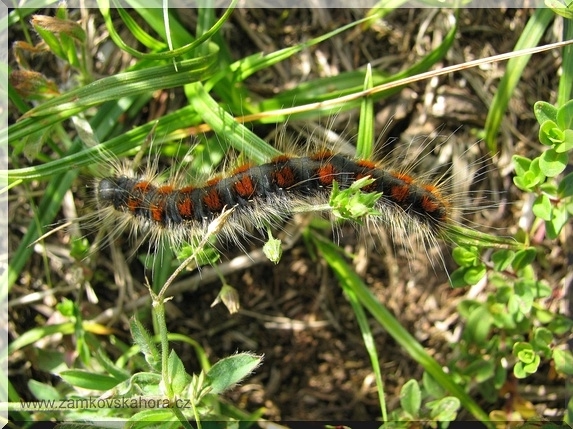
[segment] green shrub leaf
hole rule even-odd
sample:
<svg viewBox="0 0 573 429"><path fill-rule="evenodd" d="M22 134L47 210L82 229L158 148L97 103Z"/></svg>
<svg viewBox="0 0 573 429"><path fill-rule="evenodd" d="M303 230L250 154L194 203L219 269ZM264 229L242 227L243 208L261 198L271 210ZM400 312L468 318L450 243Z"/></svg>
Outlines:
<svg viewBox="0 0 573 429"><path fill-rule="evenodd" d="M544 194L540 194L536 199L533 205L532 210L535 215L540 218L547 221L551 219L552 211L552 205L549 197Z"/></svg>
<svg viewBox="0 0 573 429"><path fill-rule="evenodd" d="M468 268L465 272L463 277L465 281L466 281L468 285L473 285L478 283L486 274L487 270L485 264L480 264L480 265L473 267Z"/></svg>
<svg viewBox="0 0 573 429"><path fill-rule="evenodd" d="M558 236L564 226L566 225L569 220L569 215L567 207L563 205L553 207L553 215L551 219L546 222L546 226L547 234L549 238L554 239Z"/></svg>
<svg viewBox="0 0 573 429"><path fill-rule="evenodd" d="M558 109L551 104L544 101L539 101L534 104L534 113L537 120L540 124L542 124L548 121L557 121L557 113Z"/></svg>
<svg viewBox="0 0 573 429"><path fill-rule="evenodd" d="M559 128L555 122L551 121L546 121L541 125L539 133L539 139L541 143L547 146L553 146L556 144L560 143L564 140L564 136L563 131Z"/></svg>
<svg viewBox="0 0 573 429"><path fill-rule="evenodd" d="M458 398L450 396L438 400L430 402L425 405L432 410L430 414L432 419L437 421L444 422L448 422L452 421L456 418L457 412L460 407L460 402Z"/></svg>
<svg viewBox="0 0 573 429"><path fill-rule="evenodd" d="M172 392L177 395L181 394L185 388L189 383L190 379L181 360L175 352L172 349L168 359L168 370L169 378L171 385Z"/></svg>
<svg viewBox="0 0 573 429"><path fill-rule="evenodd" d="M554 149L550 149L542 153L539 159L539 166L544 175L548 177L553 177L563 172L567 165L568 161L568 153L557 153Z"/></svg>
<svg viewBox="0 0 573 429"><path fill-rule="evenodd" d="M573 356L571 352L567 350L555 349L553 352L553 357L555 365L555 369L560 373L565 374L570 376L573 375Z"/></svg>
<svg viewBox="0 0 573 429"><path fill-rule="evenodd" d="M118 380L113 377L89 372L81 370L67 370L62 372L58 375L70 385L87 389L94 390L103 391L111 389L119 384L120 380Z"/></svg>
<svg viewBox="0 0 573 429"><path fill-rule="evenodd" d="M573 130L569 129L563 131L563 137L561 141L555 145L555 149L557 153L564 153L570 151L573 147Z"/></svg>
<svg viewBox="0 0 573 429"><path fill-rule="evenodd" d="M495 271L503 271L507 269L512 262L515 256L515 252L508 250L498 250L492 254L492 262L494 263L494 267Z"/></svg>
<svg viewBox="0 0 573 429"><path fill-rule="evenodd" d="M421 392L418 384L416 380L411 379L406 382L402 387L400 393L400 402L402 409L415 419L419 414L421 403Z"/></svg>
<svg viewBox="0 0 573 429"><path fill-rule="evenodd" d="M565 198L573 196L573 173L570 173L563 178L559 184L557 191L558 195L562 198Z"/></svg>
<svg viewBox="0 0 573 429"><path fill-rule="evenodd" d="M558 109L557 112L556 121L561 130L573 130L573 100L570 100Z"/></svg>
<svg viewBox="0 0 573 429"><path fill-rule="evenodd" d="M462 267L470 267L474 266L479 263L479 254L476 247L472 247L468 248L460 246L453 249L452 255L456 263Z"/></svg>
<svg viewBox="0 0 573 429"><path fill-rule="evenodd" d="M229 389L242 380L258 367L262 361L262 357L248 353L240 353L220 360L207 372L207 379L212 389L211 394L219 394Z"/></svg>
<svg viewBox="0 0 573 429"><path fill-rule="evenodd" d="M521 250L516 253L514 260L512 264L514 271L518 271L524 268L529 265L535 260L536 254L536 250L532 248Z"/></svg>

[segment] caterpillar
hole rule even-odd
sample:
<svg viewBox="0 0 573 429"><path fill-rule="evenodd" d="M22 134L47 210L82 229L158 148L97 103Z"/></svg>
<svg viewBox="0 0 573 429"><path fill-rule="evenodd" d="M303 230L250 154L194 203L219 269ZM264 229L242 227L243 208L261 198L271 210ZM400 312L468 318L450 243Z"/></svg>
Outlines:
<svg viewBox="0 0 573 429"><path fill-rule="evenodd" d="M224 175L207 180L205 184L191 185L176 178L165 182L156 181L156 173L149 171L142 175L134 174L126 169L116 174L99 179L94 187L99 217L118 219L111 233L111 239L130 226L134 233L149 236L151 242L165 239L176 249L181 243L203 238L207 233L210 224L227 209L233 209L217 234L222 241L229 241L241 246L242 238L251 237L254 229L264 230L268 227L278 227L300 207L306 207L306 211L322 208L328 201L334 186L342 190L349 188L360 179L369 178L372 182L361 188L363 192L380 194L375 206L376 213L368 216L368 223L379 223L395 234L417 235L433 244L443 233L453 219L451 200L442 194L439 185L416 178L404 171L385 168L369 160L357 159L322 149L306 156L279 155L263 165L243 164Z"/></svg>

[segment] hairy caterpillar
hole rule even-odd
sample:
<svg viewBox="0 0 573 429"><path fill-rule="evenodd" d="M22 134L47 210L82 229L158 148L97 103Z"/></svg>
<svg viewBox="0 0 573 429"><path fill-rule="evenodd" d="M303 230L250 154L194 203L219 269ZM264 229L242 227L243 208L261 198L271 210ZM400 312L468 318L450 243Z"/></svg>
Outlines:
<svg viewBox="0 0 573 429"><path fill-rule="evenodd" d="M163 182L157 179L156 167L149 168L144 174L136 174L125 168L113 175L101 178L96 182L95 189L99 218L115 219L110 237L114 238L128 227L135 234L143 234L149 237L151 244L166 239L171 247L177 248L183 243L202 239L207 233L210 224L226 209L234 209L220 228L218 234L220 240L242 246L242 240L252 236L253 230L280 227L295 211L326 211L334 182L340 190L348 189L360 179L369 178L373 181L362 188L363 192L381 194L374 207L376 213L365 216L367 223L388 229L393 236L414 236L431 245L448 230L453 221L452 197L443 194L440 184L417 178L404 169L387 168L369 160L357 159L323 149L304 156L281 155L262 165L242 164L224 175L212 178L204 183L191 185L180 178L181 174Z"/></svg>

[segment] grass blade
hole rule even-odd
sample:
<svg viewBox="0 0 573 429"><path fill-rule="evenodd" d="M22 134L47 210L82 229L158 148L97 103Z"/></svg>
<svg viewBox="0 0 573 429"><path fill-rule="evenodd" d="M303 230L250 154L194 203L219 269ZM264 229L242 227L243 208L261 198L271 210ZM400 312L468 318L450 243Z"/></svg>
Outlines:
<svg viewBox="0 0 573 429"><path fill-rule="evenodd" d="M380 324L405 350L412 358L416 361L447 391L458 398L464 407L477 419L483 422L489 421L489 417L467 393L445 373L436 360L432 358L416 340L396 319L383 304L376 299L358 275L349 267L340 254L339 248L332 243L313 235L312 240L343 286L353 291L360 302Z"/></svg>
<svg viewBox="0 0 573 429"><path fill-rule="evenodd" d="M497 134L510 99L515 88L531 55L524 55L524 56L513 58L508 61L506 71L500 83L489 110L485 126L486 133L485 138L489 151L493 154L497 151ZM554 17L554 13L550 9L542 8L538 8L528 22L517 43L514 50L529 48L536 46L543 35L550 22Z"/></svg>

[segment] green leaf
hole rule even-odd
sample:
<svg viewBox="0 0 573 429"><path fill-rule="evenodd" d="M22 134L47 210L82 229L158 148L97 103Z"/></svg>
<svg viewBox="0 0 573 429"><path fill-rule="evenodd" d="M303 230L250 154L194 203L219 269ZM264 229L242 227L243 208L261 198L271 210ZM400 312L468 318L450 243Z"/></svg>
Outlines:
<svg viewBox="0 0 573 429"><path fill-rule="evenodd" d="M514 287L515 295L521 298L521 299L529 301L531 303L533 300L533 296L534 296L533 292L536 287L536 283L534 280L530 280L521 278L515 282Z"/></svg>
<svg viewBox="0 0 573 429"><path fill-rule="evenodd" d="M475 300L465 299L459 303L457 307L458 311L463 318L467 320L470 316L473 311L483 305L481 302Z"/></svg>
<svg viewBox="0 0 573 429"><path fill-rule="evenodd" d="M119 384L113 389L113 393L122 396L132 396L137 395L158 396L162 394L161 387L162 379L161 374L148 372L140 372L136 373L128 379Z"/></svg>
<svg viewBox="0 0 573 429"><path fill-rule="evenodd" d="M466 271L470 268L466 267L460 267L453 272L449 275L450 283L453 288L458 288L468 286L468 284L465 278Z"/></svg>
<svg viewBox="0 0 573 429"><path fill-rule="evenodd" d="M558 205L553 208L553 214L552 218L548 221L546 221L546 226L547 234L550 239L555 239L560 233L563 227L568 223L570 216L566 206L564 205Z"/></svg>
<svg viewBox="0 0 573 429"><path fill-rule="evenodd" d="M513 355L518 358L521 362L526 363L532 363L535 357L535 352L532 345L522 341L518 341L513 346Z"/></svg>
<svg viewBox="0 0 573 429"><path fill-rule="evenodd" d="M550 181L544 183L540 185L539 189L544 193L546 194L551 198L556 196L558 187L556 182L554 181Z"/></svg>
<svg viewBox="0 0 573 429"><path fill-rule="evenodd" d="M65 323L54 325L48 325L30 329L10 343L8 347L8 355L9 355L20 349L37 341L49 335L58 334L69 335L74 332L75 324L72 322L65 322Z"/></svg>
<svg viewBox="0 0 573 429"><path fill-rule="evenodd" d="M477 247L471 247L469 248L460 246L453 249L452 256L456 263L462 267L469 267L476 266L480 261L480 256Z"/></svg>
<svg viewBox="0 0 573 429"><path fill-rule="evenodd" d="M515 377L519 379L522 379L528 376L527 372L524 369L524 364L521 362L519 361L515 363L513 370Z"/></svg>
<svg viewBox="0 0 573 429"><path fill-rule="evenodd" d="M564 137L563 131L559 128L555 122L551 121L545 121L541 126L539 132L539 139L541 143L547 146L553 146L564 141Z"/></svg>
<svg viewBox="0 0 573 429"><path fill-rule="evenodd" d="M513 155L512 160L514 165L515 171L517 175L524 175L528 170L529 172L532 161L529 159L522 156L517 155Z"/></svg>
<svg viewBox="0 0 573 429"><path fill-rule="evenodd" d="M556 371L562 374L565 374L570 376L573 375L573 356L571 352L567 350L555 349L553 352L553 357Z"/></svg>
<svg viewBox="0 0 573 429"><path fill-rule="evenodd" d="M41 400L57 400L61 399L61 396L57 389L50 385L42 383L34 379L30 379L27 384L30 391L36 399Z"/></svg>
<svg viewBox="0 0 573 429"><path fill-rule="evenodd" d="M558 314L554 314L554 318L553 318L547 327L556 335L562 335L570 332L573 327L573 320Z"/></svg>
<svg viewBox="0 0 573 429"><path fill-rule="evenodd" d="M535 259L536 255L536 250L533 248L529 248L527 249L521 250L516 253L515 258L512 264L514 271L518 271L526 266L530 265Z"/></svg>
<svg viewBox="0 0 573 429"><path fill-rule="evenodd" d="M517 175L513 180L516 185L521 189L527 191L532 191L535 187L537 185L541 183L545 180L545 176L541 170L539 165L540 161L540 158L536 158L532 161L522 157L514 156L513 159Z"/></svg>
<svg viewBox="0 0 573 429"><path fill-rule="evenodd" d="M565 153L558 153L553 149L549 149L544 152L540 157L539 166L544 175L548 177L553 177L561 173L566 168L568 161L568 155Z"/></svg>
<svg viewBox="0 0 573 429"><path fill-rule="evenodd" d="M464 374L474 378L477 383L482 383L494 376L495 366L493 361L484 359L477 359L469 364L463 371Z"/></svg>
<svg viewBox="0 0 573 429"><path fill-rule="evenodd" d="M165 427L168 422L177 422L177 418L174 413L173 409L161 409L145 409L133 415L128 421L130 423L125 426L134 429L144 428L149 426L158 427L157 421L161 423L161 427ZM178 426L183 427L179 421Z"/></svg>
<svg viewBox="0 0 573 429"><path fill-rule="evenodd" d="M571 8L571 3L569 3L569 7L565 4L558 0L545 0L545 5L550 8L554 12L559 15L569 20L573 20L573 11Z"/></svg>
<svg viewBox="0 0 573 429"><path fill-rule="evenodd" d="M169 381L172 387L172 392L177 395L180 395L189 383L190 379L181 360L178 356L174 350L171 350L168 360L168 367Z"/></svg>
<svg viewBox="0 0 573 429"><path fill-rule="evenodd" d="M559 184L557 192L560 198L565 198L573 196L573 173L570 173L564 177Z"/></svg>
<svg viewBox="0 0 573 429"><path fill-rule="evenodd" d="M493 317L485 306L483 305L473 310L469 317L463 334L466 339L471 342L475 342L477 345L481 345L485 343L489 335L491 327L493 323Z"/></svg>
<svg viewBox="0 0 573 429"><path fill-rule="evenodd" d="M570 151L573 147L573 130L569 129L568 129L564 131L563 132L563 137L561 142L559 142L555 145L555 149L557 153L564 153Z"/></svg>
<svg viewBox="0 0 573 429"><path fill-rule="evenodd" d="M548 284L543 281L536 281L531 287L530 289L534 296L537 299L549 297L552 293L552 289Z"/></svg>
<svg viewBox="0 0 573 429"><path fill-rule="evenodd" d="M182 262L187 260L191 255L195 254L195 263L199 266L211 265L212 267L219 260L221 256L218 250L213 245L211 242L205 243L203 247L199 248L200 241L198 237L194 237L193 242L184 244L176 255L178 260Z"/></svg>
<svg viewBox="0 0 573 429"><path fill-rule="evenodd" d="M497 271L503 271L507 269L512 262L515 256L515 252L508 250L503 249L496 251L492 254L492 261L494 265L494 269Z"/></svg>
<svg viewBox="0 0 573 429"><path fill-rule="evenodd" d="M538 327L534 332L532 343L533 343L535 349L543 353L547 356L550 356L551 352L549 347L553 340L553 335L550 330L544 327Z"/></svg>
<svg viewBox="0 0 573 429"><path fill-rule="evenodd" d="M555 314L552 312L548 310L536 307L534 307L534 316L541 324L548 325L555 319ZM548 329L552 332L554 332L549 326Z"/></svg>
<svg viewBox="0 0 573 429"><path fill-rule="evenodd" d="M246 377L259 366L262 361L262 356L258 356L250 353L242 353L224 358L217 362L207 373L207 379L211 388L211 393L217 395L229 389Z"/></svg>
<svg viewBox="0 0 573 429"><path fill-rule="evenodd" d="M557 122L557 115L558 109L551 104L544 101L537 101L534 105L534 113L536 118L540 125L548 121Z"/></svg>
<svg viewBox="0 0 573 429"><path fill-rule="evenodd" d="M58 18L56 18L45 16L40 16L36 15L32 20L32 24L34 28L38 34L43 40L52 52L59 57L66 60L66 57L61 46L60 41L52 30L47 29L45 20L54 20Z"/></svg>
<svg viewBox="0 0 573 429"><path fill-rule="evenodd" d="M534 179L533 175L528 172L522 176L517 176L513 177L513 181L516 186L517 187L522 190L527 192L531 192L533 191L536 184L534 181Z"/></svg>
<svg viewBox="0 0 573 429"><path fill-rule="evenodd" d="M561 130L573 130L573 100L570 100L558 109L556 121ZM573 14L573 7L571 11ZM570 4L573 5L573 3Z"/></svg>
<svg viewBox="0 0 573 429"><path fill-rule="evenodd" d="M248 147L248 157L259 163L264 163L281 154L277 149L271 146L251 131L246 127L236 122L234 117L231 115L212 98L200 83L185 85L185 92L187 97L196 111L200 113L204 121L218 134L226 136L232 146L241 151Z"/></svg>
<svg viewBox="0 0 573 429"><path fill-rule="evenodd" d="M157 346L153 340L153 338L137 318L133 317L130 321L130 328L134 342L138 345L145 357L145 359L152 369L160 371L161 367L161 356Z"/></svg>
<svg viewBox="0 0 573 429"><path fill-rule="evenodd" d="M494 319L494 323L497 327L508 330L516 329L516 324L511 314L508 310L507 306L500 304L494 304L490 306L490 312ZM510 295L507 301L509 303L514 295Z"/></svg>
<svg viewBox="0 0 573 429"><path fill-rule="evenodd" d="M514 367L514 374L519 378L523 378L530 374L535 373L540 363L540 357L534 350L531 344L524 342L518 342L514 344L513 351L513 355L517 357L519 360Z"/></svg>
<svg viewBox="0 0 573 429"><path fill-rule="evenodd" d="M538 196L533 204L532 210L535 215L540 218L547 221L551 219L552 211L552 206L549 196L542 194Z"/></svg>
<svg viewBox="0 0 573 429"><path fill-rule="evenodd" d="M487 271L485 264L480 264L477 266L468 268L464 274L464 280L468 283L466 284L472 285L476 284L486 275Z"/></svg>
<svg viewBox="0 0 573 429"><path fill-rule="evenodd" d="M451 396L449 396L436 401L428 402L426 405L431 411L430 415L433 420L443 422L450 422L455 420L456 416L461 404L458 398Z"/></svg>
<svg viewBox="0 0 573 429"><path fill-rule="evenodd" d="M70 385L87 389L94 390L103 391L111 389L119 384L121 381L106 375L96 374L81 370L67 370L62 372L58 375Z"/></svg>
<svg viewBox="0 0 573 429"><path fill-rule="evenodd" d="M137 70L123 72L103 78L86 85L78 87L59 96L37 106L26 113L22 118L32 118L51 117L65 119L92 106L100 104L106 101L145 93L149 93L159 89L163 89L175 87L204 79L212 75L215 71L218 48L214 45L208 56L184 60L176 63L177 71L173 63L166 64L158 63L153 66L142 67L146 64L141 64ZM22 121L10 128L20 130L18 125L23 126ZM9 138L18 138L17 134ZM61 114L60 118L57 114Z"/></svg>
<svg viewBox="0 0 573 429"><path fill-rule="evenodd" d="M445 391L440 385L428 372L424 371L422 379L423 386L426 392L431 396L435 398L439 398L444 397Z"/></svg>
<svg viewBox="0 0 573 429"><path fill-rule="evenodd" d="M411 417L418 418L421 405L421 391L418 384L416 380L410 379L403 385L400 391L400 403L403 410L407 412Z"/></svg>
<svg viewBox="0 0 573 429"><path fill-rule="evenodd" d="M524 370L530 374L532 374L536 372L538 368L541 361L540 357L537 353L534 357L533 361L529 363L524 363Z"/></svg>
<svg viewBox="0 0 573 429"><path fill-rule="evenodd" d="M496 366L495 364L494 385L495 389L500 389L505 383L507 379L507 372L502 363L498 361Z"/></svg>

